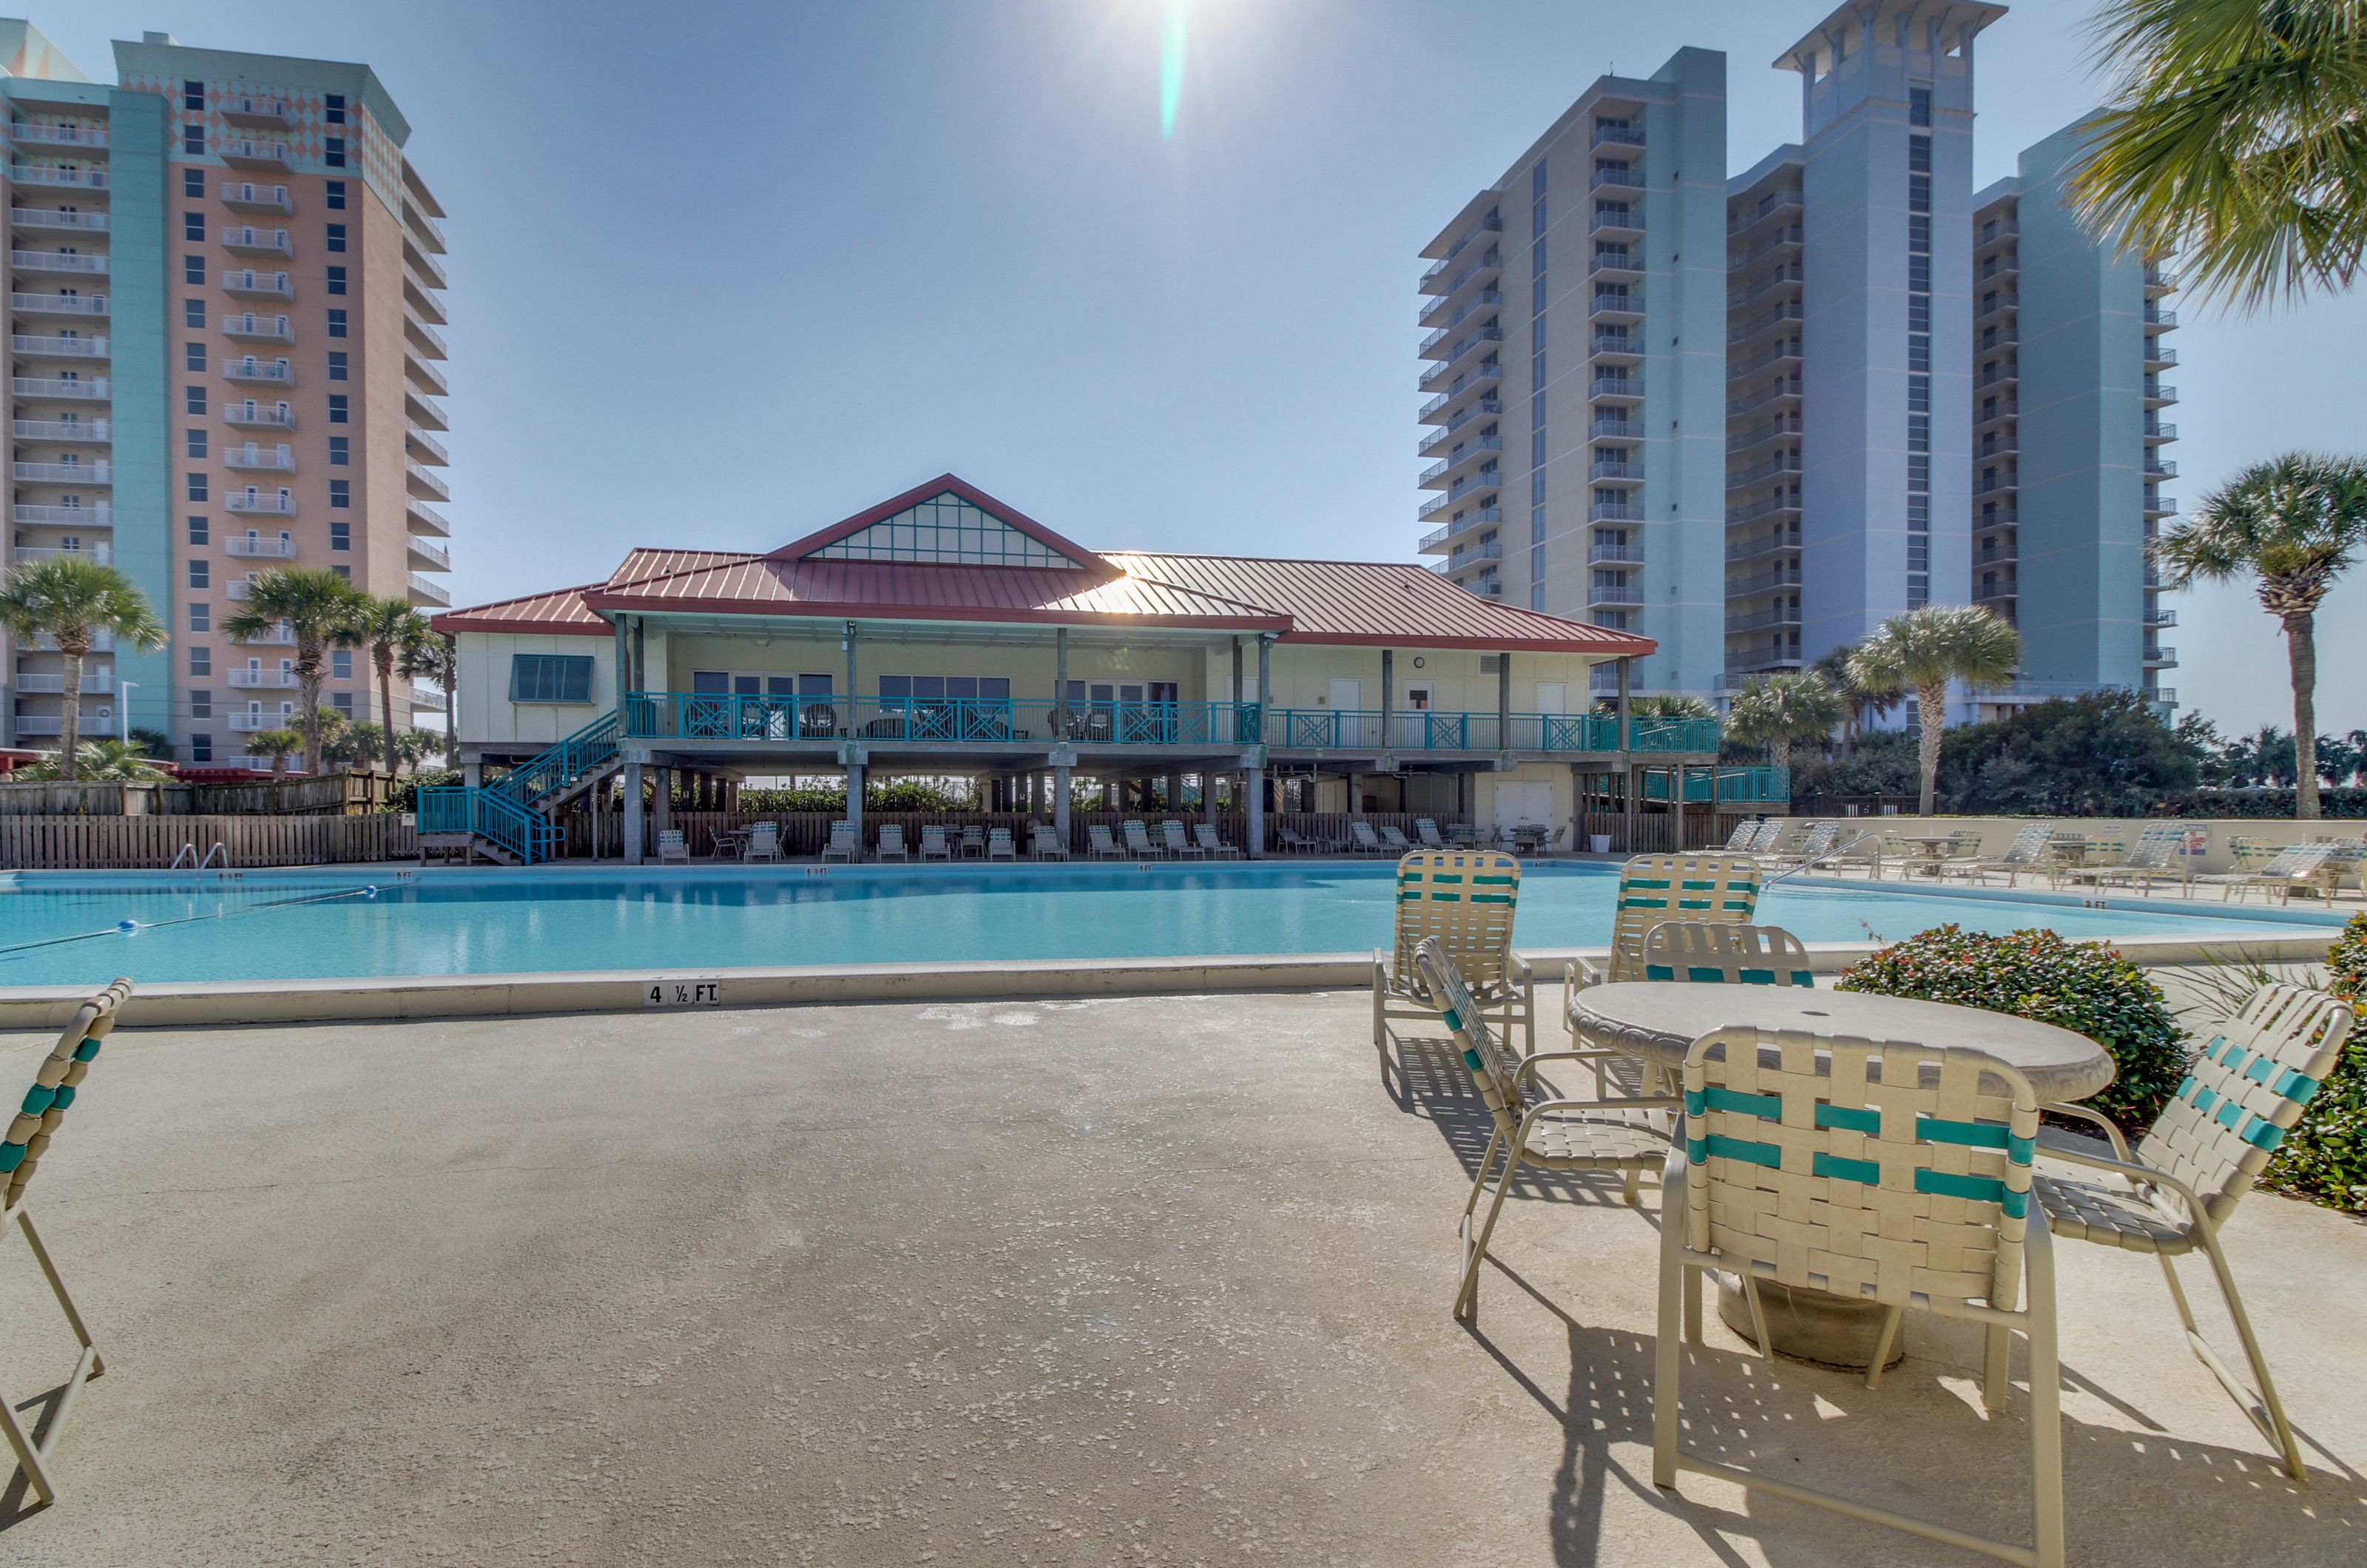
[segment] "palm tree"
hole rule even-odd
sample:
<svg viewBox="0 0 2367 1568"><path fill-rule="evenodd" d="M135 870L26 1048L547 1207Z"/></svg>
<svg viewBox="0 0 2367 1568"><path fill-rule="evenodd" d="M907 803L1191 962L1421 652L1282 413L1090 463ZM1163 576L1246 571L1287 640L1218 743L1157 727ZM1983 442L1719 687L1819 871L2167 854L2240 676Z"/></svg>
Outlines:
<svg viewBox="0 0 2367 1568"><path fill-rule="evenodd" d="M1634 716L1665 718L1708 718L1716 716L1715 709L1704 698L1686 694L1659 694L1631 698L1631 709Z"/></svg>
<svg viewBox="0 0 2367 1568"><path fill-rule="evenodd" d="M1814 672L1778 672L1751 682L1733 699L1728 715L1727 733L1745 745L1766 745L1773 767L1789 769L1794 742L1826 738L1844 717L1848 705L1840 693Z"/></svg>
<svg viewBox="0 0 2367 1568"><path fill-rule="evenodd" d="M70 783L77 777L83 664L99 633L108 632L144 652L153 652L166 642L166 631L138 588L117 569L62 554L15 568L0 589L0 624L26 641L45 635L53 639L62 658L62 714L59 756L60 778Z"/></svg>
<svg viewBox="0 0 2367 1568"><path fill-rule="evenodd" d="M1931 605L1892 616L1854 652L1852 661L1861 684L1874 690L1895 684L1912 688L1920 709L1920 815L1932 814L1945 716L1946 692L1952 680L1981 684L2003 680L2013 674L2021 657L2021 641L2014 628L1984 608L1968 605Z"/></svg>
<svg viewBox="0 0 2367 1568"><path fill-rule="evenodd" d="M457 647L455 639L429 626L416 642L403 649L399 668L406 679L424 677L438 683L444 693L445 726L442 739L447 768L457 768L457 726L456 722Z"/></svg>
<svg viewBox="0 0 2367 1568"><path fill-rule="evenodd" d="M95 782L146 782L170 777L166 770L149 758L138 743L109 739L79 742L75 754L75 777ZM62 751L45 753L42 761L19 771L18 776L34 779L62 778Z"/></svg>
<svg viewBox="0 0 2367 1568"><path fill-rule="evenodd" d="M290 729L275 728L251 734L244 745L247 754L270 758L272 773L275 778L284 776L288 756L302 751L306 745L304 737Z"/></svg>
<svg viewBox="0 0 2367 1568"><path fill-rule="evenodd" d="M1839 648L1830 651L1809 668L1841 694L1847 709L1843 728L1844 748L1852 753L1869 717L1885 714L1905 697L1904 688L1891 684L1870 687L1861 683L1862 672L1853 662L1854 648Z"/></svg>
<svg viewBox="0 0 2367 1568"><path fill-rule="evenodd" d="M2316 610L2367 537L2367 459L2294 452L2248 468L2206 498L2193 514L2157 537L2152 549L2168 586L2186 587L2197 581L2225 581L2250 575L2260 604L2282 621L2286 635L2295 723L2296 818L2312 821L2321 815L2315 758Z"/></svg>
<svg viewBox="0 0 2367 1568"><path fill-rule="evenodd" d="M296 567L263 570L250 578L243 609L223 619L222 630L235 641L268 635L283 623L291 630L296 649L294 666L300 686L299 726L305 740L304 767L308 773L318 773L321 761L320 696L328 649L354 647L351 607L360 592L336 573L323 569Z"/></svg>
<svg viewBox="0 0 2367 1568"><path fill-rule="evenodd" d="M348 627L358 644L367 649L377 674L381 707L381 757L390 778L399 773L401 761L396 739L398 731L393 710L392 684L398 660L429 633L426 619L404 600L357 596Z"/></svg>
<svg viewBox="0 0 2367 1568"><path fill-rule="evenodd" d="M2108 102L2092 121L2088 157L2072 180L2071 197L2089 226L2150 257L2177 252L2186 258L2202 294L2254 310L2276 296L2296 302L2312 291L2346 289L2358 276L2367 244L2367 12L2352 0L2107 0L2092 22L2099 58L2112 62L2117 81Z"/></svg>

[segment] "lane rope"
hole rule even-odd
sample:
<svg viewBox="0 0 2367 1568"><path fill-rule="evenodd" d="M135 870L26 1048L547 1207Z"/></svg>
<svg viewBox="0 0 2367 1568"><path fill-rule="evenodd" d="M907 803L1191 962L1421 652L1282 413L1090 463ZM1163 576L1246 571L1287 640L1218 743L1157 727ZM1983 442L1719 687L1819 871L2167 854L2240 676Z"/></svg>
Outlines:
<svg viewBox="0 0 2367 1568"><path fill-rule="evenodd" d="M139 932L200 921L226 919L232 917L356 897L375 900L379 891L375 884L324 894L282 899L142 924L128 919L109 928L14 944L0 945L0 956L106 937L135 935Z"/></svg>

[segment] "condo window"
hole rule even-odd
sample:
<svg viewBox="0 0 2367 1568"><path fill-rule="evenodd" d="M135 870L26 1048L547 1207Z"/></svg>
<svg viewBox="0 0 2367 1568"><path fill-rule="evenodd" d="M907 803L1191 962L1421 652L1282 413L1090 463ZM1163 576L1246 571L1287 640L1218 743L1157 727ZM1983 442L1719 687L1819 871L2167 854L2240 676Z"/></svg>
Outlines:
<svg viewBox="0 0 2367 1568"><path fill-rule="evenodd" d="M202 286L206 281L206 266L204 258L200 255L190 254L184 257L184 282L188 285Z"/></svg>
<svg viewBox="0 0 2367 1568"><path fill-rule="evenodd" d="M326 293L334 296L346 295L346 268L342 265L331 265L326 268Z"/></svg>
<svg viewBox="0 0 2367 1568"><path fill-rule="evenodd" d="M209 477L203 473L191 473L187 478L187 499L192 502L202 502L209 499Z"/></svg>
<svg viewBox="0 0 2367 1568"><path fill-rule="evenodd" d="M323 100L325 124L343 125L346 123L346 96L341 94L326 94Z"/></svg>
<svg viewBox="0 0 2367 1568"><path fill-rule="evenodd" d="M323 160L325 166L334 168L346 167L345 141L344 138L324 138L323 148Z"/></svg>
<svg viewBox="0 0 2367 1568"><path fill-rule="evenodd" d="M1909 89L1910 124L1919 127L1930 127L1932 123L1932 93L1930 87L1916 86Z"/></svg>
<svg viewBox="0 0 2367 1568"><path fill-rule="evenodd" d="M205 133L203 125L194 123L183 126L183 151L186 155L201 156L205 153Z"/></svg>
<svg viewBox="0 0 2367 1568"><path fill-rule="evenodd" d="M344 253L346 249L346 226L342 223L326 224L326 249L331 253Z"/></svg>
<svg viewBox="0 0 2367 1568"><path fill-rule="evenodd" d="M185 300L185 327L191 330L203 330L207 323L206 303L202 299L189 299Z"/></svg>
<svg viewBox="0 0 2367 1568"><path fill-rule="evenodd" d="M186 456L193 459L205 459L208 456L208 434L203 428L193 428L187 431L185 436Z"/></svg>
<svg viewBox="0 0 2367 1568"><path fill-rule="evenodd" d="M332 479L329 483L329 503L332 508L348 508L350 504L350 481L345 479Z"/></svg>
<svg viewBox="0 0 2367 1568"><path fill-rule="evenodd" d="M332 567L332 570L342 580L351 581L351 567L346 565L336 565Z"/></svg>
<svg viewBox="0 0 2367 1568"><path fill-rule="evenodd" d="M189 515L187 520L187 542L193 547L204 547L210 543L210 521L206 515Z"/></svg>
<svg viewBox="0 0 2367 1568"><path fill-rule="evenodd" d="M194 677L206 677L211 674L210 649L202 646L192 646L188 650L188 673Z"/></svg>
<svg viewBox="0 0 2367 1568"><path fill-rule="evenodd" d="M201 387L191 387L185 389L185 410L189 415L203 416L208 411L208 400L206 389Z"/></svg>
<svg viewBox="0 0 2367 1568"><path fill-rule="evenodd" d="M205 85L201 80L185 80L183 86L184 110L202 113L206 107Z"/></svg>
<svg viewBox="0 0 2367 1568"><path fill-rule="evenodd" d="M351 547L351 524L345 522L332 522L329 525L330 548L334 551L342 552L349 551Z"/></svg>
<svg viewBox="0 0 2367 1568"><path fill-rule="evenodd" d="M188 629L193 633L205 633L210 630L210 604L200 602L193 602L188 604Z"/></svg>
<svg viewBox="0 0 2367 1568"><path fill-rule="evenodd" d="M330 694L332 706L339 715L349 721L353 718L355 710L354 696L350 692L336 692Z"/></svg>
<svg viewBox="0 0 2367 1568"><path fill-rule="evenodd" d="M588 704L592 701L593 658L586 656L514 654L510 699L515 703ZM719 672L700 672L694 680L713 676Z"/></svg>
<svg viewBox="0 0 2367 1568"><path fill-rule="evenodd" d="M347 311L343 309L329 309L327 312L327 335L332 338L345 338L348 336Z"/></svg>
<svg viewBox="0 0 2367 1568"><path fill-rule="evenodd" d="M187 692L189 703L189 716L193 719L210 719L212 716L210 690L193 688Z"/></svg>
<svg viewBox="0 0 2367 1568"><path fill-rule="evenodd" d="M330 351L327 355L327 379L334 381L343 381L348 379L348 356L345 351Z"/></svg>
<svg viewBox="0 0 2367 1568"><path fill-rule="evenodd" d="M194 558L187 563L187 586L195 591L210 588L210 562L201 558Z"/></svg>
<svg viewBox="0 0 2367 1568"><path fill-rule="evenodd" d="M195 199L202 198L205 194L205 175L202 168L188 168L184 171L184 197Z"/></svg>
<svg viewBox="0 0 2367 1568"><path fill-rule="evenodd" d="M347 394L329 394L328 399L328 417L331 423L341 424L349 423Z"/></svg>
<svg viewBox="0 0 2367 1568"><path fill-rule="evenodd" d="M331 180L324 183L324 204L327 209L341 210L346 209L346 182L343 180Z"/></svg>
<svg viewBox="0 0 2367 1568"><path fill-rule="evenodd" d="M330 466L349 466L349 436L331 436L328 441L328 461Z"/></svg>
<svg viewBox="0 0 2367 1568"><path fill-rule="evenodd" d="M331 655L331 678L335 679L351 679L353 674L353 655L351 649L333 649Z"/></svg>
<svg viewBox="0 0 2367 1568"><path fill-rule="evenodd" d="M210 736L206 734L191 734L188 739L191 761L197 762L208 762L213 761L213 755Z"/></svg>
<svg viewBox="0 0 2367 1568"><path fill-rule="evenodd" d="M202 343L192 342L185 344L185 368L194 373L201 373L207 369L207 349Z"/></svg>

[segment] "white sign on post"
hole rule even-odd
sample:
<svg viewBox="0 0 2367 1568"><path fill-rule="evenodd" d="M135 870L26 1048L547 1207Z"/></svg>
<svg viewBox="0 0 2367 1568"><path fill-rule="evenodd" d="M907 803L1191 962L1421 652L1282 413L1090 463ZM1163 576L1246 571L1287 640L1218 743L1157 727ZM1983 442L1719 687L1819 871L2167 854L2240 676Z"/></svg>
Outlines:
<svg viewBox="0 0 2367 1568"><path fill-rule="evenodd" d="M715 980L660 980L648 983L643 991L644 1006L655 1008L719 1006L722 1001L721 982Z"/></svg>

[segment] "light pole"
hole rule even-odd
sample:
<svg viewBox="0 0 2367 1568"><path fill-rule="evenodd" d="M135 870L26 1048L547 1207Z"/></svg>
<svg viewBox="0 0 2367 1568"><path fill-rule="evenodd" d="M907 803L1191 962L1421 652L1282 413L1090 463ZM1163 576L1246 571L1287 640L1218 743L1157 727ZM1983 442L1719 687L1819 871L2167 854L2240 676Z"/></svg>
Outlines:
<svg viewBox="0 0 2367 1568"><path fill-rule="evenodd" d="M130 694L139 682L119 682L118 701L119 739L128 745L129 741L129 717Z"/></svg>

